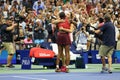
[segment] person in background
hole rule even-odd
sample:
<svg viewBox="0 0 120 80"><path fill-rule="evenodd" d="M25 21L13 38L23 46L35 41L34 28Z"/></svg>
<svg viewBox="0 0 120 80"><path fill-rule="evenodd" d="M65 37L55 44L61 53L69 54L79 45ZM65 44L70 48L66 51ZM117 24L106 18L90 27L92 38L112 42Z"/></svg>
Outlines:
<svg viewBox="0 0 120 80"><path fill-rule="evenodd" d="M39 10L44 10L45 8L44 2L41 0L37 0L39 1L35 1L33 5L33 11L34 9L37 13L38 11Z"/></svg>
<svg viewBox="0 0 120 80"><path fill-rule="evenodd" d="M27 36L23 41L23 49L29 49L33 47L35 45L31 45L33 44L32 34L28 34Z"/></svg>
<svg viewBox="0 0 120 80"><path fill-rule="evenodd" d="M27 34L27 38L25 38L23 42L25 43L23 44L28 44L33 43L32 36L30 33L28 36Z"/></svg>
<svg viewBox="0 0 120 80"><path fill-rule="evenodd" d="M89 37L89 33L87 31L86 33L86 28L84 24L83 26L76 34L76 42L75 40L76 44L76 48L77 46L76 50L80 50L87 51L89 49L87 45L88 41L87 41Z"/></svg>
<svg viewBox="0 0 120 80"><path fill-rule="evenodd" d="M21 23L19 26L19 38L17 32L16 33L14 37L15 38L16 46L16 51L17 49L22 50L23 48L23 44L22 44L25 37L24 28L23 30Z"/></svg>
<svg viewBox="0 0 120 80"><path fill-rule="evenodd" d="M99 49L99 55L101 56L102 66L102 72L101 70L102 74L104 71L109 71L107 72L112 73L112 69L111 71L112 67L112 55L114 50L115 44L115 29L114 25L111 21L111 17L110 14L106 14L104 17L105 23L104 24L100 29L92 31L97 34L98 34L102 32L101 38L102 42L102 43ZM108 69L106 66L105 57L109 58L108 59Z"/></svg>
<svg viewBox="0 0 120 80"><path fill-rule="evenodd" d="M104 25L104 19L100 17L99 20L98 18L99 23L97 28L99 29L100 28Z"/></svg>
<svg viewBox="0 0 120 80"><path fill-rule="evenodd" d="M4 21L6 22L2 24L1 29L1 33L2 37L1 35L2 43L4 47L8 52L8 55L6 67L10 68L14 68L16 66L13 66L11 62L13 57L15 53L15 47L13 38L13 34L16 26L17 26L17 24L9 18Z"/></svg>
<svg viewBox="0 0 120 80"><path fill-rule="evenodd" d="M102 42L101 41L101 36L100 35L96 35L98 36L94 36L96 37L95 42L95 49L98 50ZM100 17L99 19L98 17L98 22L99 22L96 29L100 29L104 24L104 19Z"/></svg>
<svg viewBox="0 0 120 80"><path fill-rule="evenodd" d="M0 55L3 49L3 47L1 39L1 32L2 20L0 18ZM0 67L4 67L4 65L0 63ZM0 15L0 17L1 17L1 16Z"/></svg>
<svg viewBox="0 0 120 80"><path fill-rule="evenodd" d="M45 34L44 33L45 29L42 24L43 23L39 21L41 20L37 19L36 22L36 24L34 28L34 35L33 33L34 37L34 43L36 44L40 44L44 42L45 40Z"/></svg>

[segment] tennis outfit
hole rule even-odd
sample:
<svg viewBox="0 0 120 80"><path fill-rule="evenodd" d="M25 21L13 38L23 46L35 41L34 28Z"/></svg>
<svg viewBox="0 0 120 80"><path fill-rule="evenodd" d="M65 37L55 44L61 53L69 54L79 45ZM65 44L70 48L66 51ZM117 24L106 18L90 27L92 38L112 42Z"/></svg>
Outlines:
<svg viewBox="0 0 120 80"><path fill-rule="evenodd" d="M59 45L71 45L71 43L70 34L67 32L62 32L58 31L57 36L56 43ZM65 19L65 22L58 23L58 29L61 27L68 29L70 29L70 24L68 20L69 19Z"/></svg>

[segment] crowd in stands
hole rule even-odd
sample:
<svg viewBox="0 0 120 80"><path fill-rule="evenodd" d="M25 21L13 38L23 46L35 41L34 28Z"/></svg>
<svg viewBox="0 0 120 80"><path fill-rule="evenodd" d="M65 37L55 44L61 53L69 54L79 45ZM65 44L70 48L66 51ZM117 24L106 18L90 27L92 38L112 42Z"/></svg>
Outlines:
<svg viewBox="0 0 120 80"><path fill-rule="evenodd" d="M104 18L103 18L106 13L108 13L111 15L112 19L111 21L114 23L116 31L116 49L119 50L120 50L120 0L0 0L0 24L3 24L5 19L9 18L14 21L18 24L18 26L15 30L15 34L14 37L15 43L23 43L21 44L30 43L35 43L40 44L49 40L54 43L56 43L56 38L57 30L56 26L58 25L53 24L52 21L59 18L59 12L60 12L64 11L66 15L70 15L70 20L68 20L74 24L75 31L71 34L71 40L73 43L74 44L79 47L84 48L87 50L92 49L98 49L101 42L94 34L95 33L90 32L90 30L100 28L104 23ZM17 49L21 49L24 48L19 46L18 44L19 48ZM86 45L85 48L83 45ZM77 44L81 44L81 45L77 45Z"/></svg>

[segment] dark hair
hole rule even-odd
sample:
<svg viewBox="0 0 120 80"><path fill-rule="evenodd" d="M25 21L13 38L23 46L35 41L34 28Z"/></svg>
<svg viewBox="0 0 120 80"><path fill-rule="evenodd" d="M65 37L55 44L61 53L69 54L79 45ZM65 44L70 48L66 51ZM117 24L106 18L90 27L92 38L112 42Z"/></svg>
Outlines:
<svg viewBox="0 0 120 80"><path fill-rule="evenodd" d="M32 38L32 34L28 34L27 37Z"/></svg>
<svg viewBox="0 0 120 80"><path fill-rule="evenodd" d="M64 12L60 12L59 15L59 16L61 19L65 19L65 17L66 17Z"/></svg>
<svg viewBox="0 0 120 80"><path fill-rule="evenodd" d="M100 18L98 19L100 23L104 22L104 19L102 18Z"/></svg>

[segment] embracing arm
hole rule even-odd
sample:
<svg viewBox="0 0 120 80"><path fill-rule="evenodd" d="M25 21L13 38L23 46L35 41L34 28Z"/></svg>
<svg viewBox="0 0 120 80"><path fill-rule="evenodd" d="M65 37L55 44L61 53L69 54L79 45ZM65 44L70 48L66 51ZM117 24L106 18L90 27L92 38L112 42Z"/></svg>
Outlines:
<svg viewBox="0 0 120 80"><path fill-rule="evenodd" d="M94 30L94 33L98 34L102 31L99 29L98 30Z"/></svg>
<svg viewBox="0 0 120 80"><path fill-rule="evenodd" d="M66 21L62 19L58 19L56 20L52 20L52 23L55 24Z"/></svg>
<svg viewBox="0 0 120 80"><path fill-rule="evenodd" d="M70 26L70 29L68 29L61 27L60 28L61 31L69 32L69 33L73 32L74 28L74 25L72 23Z"/></svg>

